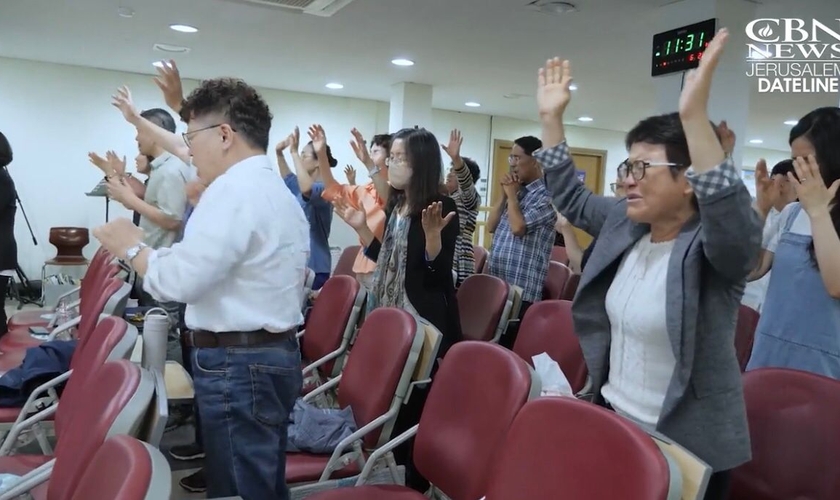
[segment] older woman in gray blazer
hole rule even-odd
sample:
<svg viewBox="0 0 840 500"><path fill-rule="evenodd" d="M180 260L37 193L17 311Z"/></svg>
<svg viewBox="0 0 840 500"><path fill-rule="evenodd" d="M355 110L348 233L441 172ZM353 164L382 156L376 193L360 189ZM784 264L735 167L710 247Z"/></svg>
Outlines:
<svg viewBox="0 0 840 500"><path fill-rule="evenodd" d="M545 148L534 156L542 163L555 206L575 226L599 238L583 275L573 308L575 325L593 384L596 401L650 429L655 429L690 450L714 469L706 499L726 498L730 470L751 458L740 371L734 348L734 333L738 308L749 272L754 267L761 240L761 224L751 205L751 197L732 161L726 158L707 112L711 78L728 34L723 29L709 45L698 69L686 79L677 113L649 118L639 123L626 137L629 159L618 168L618 180L627 190L623 200L595 195L579 181L564 136L562 115L570 99L568 62L552 60L541 70L538 98Z"/></svg>

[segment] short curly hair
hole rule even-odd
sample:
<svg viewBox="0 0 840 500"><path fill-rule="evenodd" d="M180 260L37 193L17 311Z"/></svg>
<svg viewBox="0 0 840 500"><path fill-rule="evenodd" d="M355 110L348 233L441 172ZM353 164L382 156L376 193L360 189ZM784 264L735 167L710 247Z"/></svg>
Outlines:
<svg viewBox="0 0 840 500"><path fill-rule="evenodd" d="M182 120L187 123L192 119L218 113L229 124L232 129L243 137L254 147L258 147L263 151L267 151L269 143L269 134L273 117L267 104L255 89L240 79L228 78L218 78L203 81L187 98L183 103L180 113Z"/></svg>

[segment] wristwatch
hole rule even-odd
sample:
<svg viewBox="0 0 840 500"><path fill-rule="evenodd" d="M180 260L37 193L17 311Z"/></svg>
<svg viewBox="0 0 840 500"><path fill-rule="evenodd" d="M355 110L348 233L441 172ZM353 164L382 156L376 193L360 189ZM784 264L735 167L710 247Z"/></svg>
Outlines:
<svg viewBox="0 0 840 500"><path fill-rule="evenodd" d="M142 250L149 246L141 242L127 249L126 254L126 259L129 264L133 261Z"/></svg>

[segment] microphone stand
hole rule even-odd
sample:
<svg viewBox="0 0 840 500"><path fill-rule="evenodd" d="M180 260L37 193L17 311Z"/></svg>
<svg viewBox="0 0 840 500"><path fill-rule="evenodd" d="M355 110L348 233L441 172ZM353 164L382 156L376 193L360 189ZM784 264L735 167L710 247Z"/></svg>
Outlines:
<svg viewBox="0 0 840 500"><path fill-rule="evenodd" d="M20 310L24 304L34 304L40 306L44 305L42 304L40 294L38 299L33 298L36 294L33 286L21 267L18 263L16 267L16 272L19 283L17 294L18 304L17 309ZM15 198L23 216L34 245L38 247L38 242L30 223L21 200L15 189ZM43 287L43 283L40 285Z"/></svg>

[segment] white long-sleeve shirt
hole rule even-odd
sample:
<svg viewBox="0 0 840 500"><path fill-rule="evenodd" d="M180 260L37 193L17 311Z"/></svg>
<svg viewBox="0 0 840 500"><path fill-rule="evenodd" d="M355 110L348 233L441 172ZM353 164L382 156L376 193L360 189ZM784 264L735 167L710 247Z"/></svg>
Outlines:
<svg viewBox="0 0 840 500"><path fill-rule="evenodd" d="M150 254L147 271L143 281L144 289L158 300L187 303L185 319L187 327L215 332L267 330L273 332L285 331L302 323L301 305L309 245L309 227L301 207L281 179L266 155L252 157L234 165L207 188L191 216L182 241L169 248L158 249Z"/></svg>
<svg viewBox="0 0 840 500"><path fill-rule="evenodd" d="M607 294L605 303L611 326L610 367L608 380L601 390L603 396L617 412L654 428L658 421L664 401L676 364L667 329L666 315L668 263L675 240L652 244L649 232L624 256Z"/></svg>

